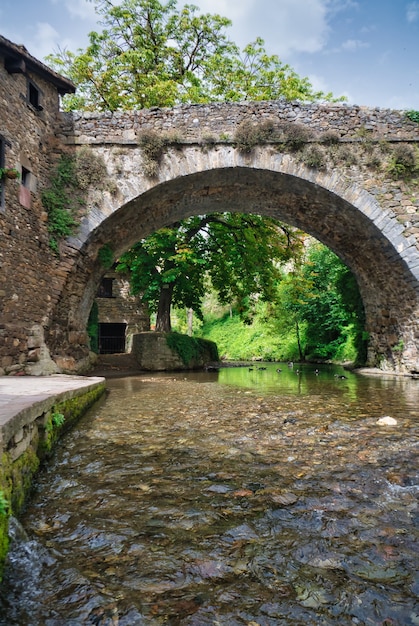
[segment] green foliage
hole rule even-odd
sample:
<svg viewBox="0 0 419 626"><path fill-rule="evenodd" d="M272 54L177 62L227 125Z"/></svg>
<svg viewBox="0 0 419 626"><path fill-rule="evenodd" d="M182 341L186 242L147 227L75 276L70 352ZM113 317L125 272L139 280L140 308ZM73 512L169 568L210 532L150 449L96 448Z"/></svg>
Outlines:
<svg viewBox="0 0 419 626"><path fill-rule="evenodd" d="M410 144L401 144L397 145L393 152L393 154L388 167L388 171L393 178L398 179L407 179L419 171L417 154L415 150Z"/></svg>
<svg viewBox="0 0 419 626"><path fill-rule="evenodd" d="M324 150L320 147L316 145L308 145L300 152L299 156L299 160L310 168L317 169L326 169L326 156Z"/></svg>
<svg viewBox="0 0 419 626"><path fill-rule="evenodd" d="M201 332L203 336L216 342L222 357L237 360L249 360L256 357L266 360L323 360L350 361L360 364L365 362L368 336L364 331L364 310L355 279L351 272L330 250L319 244L311 244L306 258L283 275L277 287L276 297L268 302L258 301L250 324L245 325L236 311L231 317L227 314L217 319L208 319L205 311L205 319Z"/></svg>
<svg viewBox="0 0 419 626"><path fill-rule="evenodd" d="M271 329L266 322L264 315L266 308L266 303L258 303L256 314L253 318L251 324L245 324L236 310L231 316L228 312L221 318L205 321L200 332L206 338L217 344L219 353L223 359L240 361L241 360L250 360L255 357L264 360L283 360L289 358L295 358L299 355L297 350L293 351L287 344L287 339Z"/></svg>
<svg viewBox="0 0 419 626"><path fill-rule="evenodd" d="M58 412L54 412L52 416L52 422L54 426L59 427L63 425L65 421L65 417L62 413Z"/></svg>
<svg viewBox="0 0 419 626"><path fill-rule="evenodd" d="M0 168L0 181L6 178L15 179L20 179L20 173L16 168L10 167L2 167L4 168Z"/></svg>
<svg viewBox="0 0 419 626"><path fill-rule="evenodd" d="M355 278L348 268L331 251L321 244L316 243L309 247L306 259L302 265L296 266L293 272L289 273L279 287L279 311L284 308L291 317L301 325L304 321L305 327L301 339L305 358L314 359L331 359L342 358L345 352L342 346L351 344L354 348L349 350L352 360L364 361L366 344L362 339L362 334L365 320L362 302Z"/></svg>
<svg viewBox="0 0 419 626"><path fill-rule="evenodd" d="M97 354L99 353L99 315L98 306L96 301L94 301L89 315L87 326L87 332L89 337L90 343L90 347L91 351Z"/></svg>
<svg viewBox="0 0 419 626"><path fill-rule="evenodd" d="M142 294L143 300L148 303L151 312L157 312L156 330L167 332L171 331L170 308L172 304L182 308L193 309L198 318L202 317L201 302L206 290L208 279L214 288L221 303L236 303L244 318L252 308L255 298L271 299L278 274L278 265L288 260L301 249L302 245L298 232L287 228L276 220L253 215L218 213L205 216L195 216L174 224L172 228L164 228L138 243L120 258L116 271L129 272L133 294Z"/></svg>
<svg viewBox="0 0 419 626"><path fill-rule="evenodd" d="M190 337L186 335L175 332L171 332L166 335L166 342L170 349L177 353L185 365L187 366L194 362L199 360L205 352L210 352L210 361L218 361L218 351L215 343L199 338Z"/></svg>
<svg viewBox="0 0 419 626"><path fill-rule="evenodd" d="M60 73L69 77L77 85L77 93L63 97L66 110L108 110L149 108L154 106L169 107L182 103L200 103L214 101L266 100L282 98L305 101L322 100L334 100L331 94L315 91L307 78L300 78L290 66L282 63L276 55L267 55L262 38L257 38L242 50L227 36L227 28L232 25L229 20L216 14L199 14L196 5L186 5L178 8L176 0L123 0L117 4L107 0L92 0L97 14L101 16L102 32L90 32L88 45L85 50L79 49L76 53L65 50L47 57L51 66Z"/></svg>
<svg viewBox="0 0 419 626"><path fill-rule="evenodd" d="M73 233L77 223L75 216L78 207L74 199L78 197L77 190L77 183L75 171L75 161L73 157L68 155L62 155L58 163L55 171L51 179L49 188L44 189L41 196L43 205L48 214L48 223L49 241L51 249L58 254L58 246L60 240L69 236Z"/></svg>
<svg viewBox="0 0 419 626"><path fill-rule="evenodd" d="M48 214L48 227L50 248L57 254L59 250L59 241L72 235L79 223L80 212L85 206L85 198L88 187L92 185L99 189L103 189L106 185L107 175L106 168L102 158L94 154L87 148L82 148L73 155L67 154L62 154L50 179L50 185L43 190L41 197L43 205Z"/></svg>
<svg viewBox="0 0 419 626"><path fill-rule="evenodd" d="M50 419L48 419L45 425L45 429L47 433L51 433L54 429L54 428L58 428L62 426L63 425L65 421L65 417L63 413L56 411L51 414Z"/></svg>
<svg viewBox="0 0 419 626"><path fill-rule="evenodd" d="M145 175L151 178L157 174L158 168L165 149L169 143L169 139L161 135L154 131L146 131L148 132L143 132L139 138L139 144L142 149L143 155L143 167Z"/></svg>
<svg viewBox="0 0 419 626"><path fill-rule="evenodd" d="M6 516L9 512L9 503L5 496L3 491L0 490L0 516Z"/></svg>
<svg viewBox="0 0 419 626"><path fill-rule="evenodd" d="M419 123L419 111L415 110L410 110L406 112L406 117L412 121L418 123Z"/></svg>
<svg viewBox="0 0 419 626"><path fill-rule="evenodd" d="M113 266L114 262L114 253L112 248L110 244L105 244L98 250L98 258L101 264L105 269L109 269Z"/></svg>
<svg viewBox="0 0 419 626"><path fill-rule="evenodd" d="M403 340L400 340L397 344L393 346L392 350L395 352L402 352L404 348L404 344Z"/></svg>

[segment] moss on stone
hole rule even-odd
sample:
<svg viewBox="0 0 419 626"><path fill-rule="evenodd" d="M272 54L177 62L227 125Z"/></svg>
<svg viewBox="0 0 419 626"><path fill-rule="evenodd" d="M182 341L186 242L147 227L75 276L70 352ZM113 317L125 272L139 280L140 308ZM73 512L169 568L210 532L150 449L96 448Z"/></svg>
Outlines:
<svg viewBox="0 0 419 626"><path fill-rule="evenodd" d="M196 338L175 332L171 332L166 334L166 341L169 348L175 352L181 359L186 366L190 366L196 362L202 360L203 355L206 354L209 356L209 360L214 361L218 361L218 352L216 344L214 342L200 338Z"/></svg>
<svg viewBox="0 0 419 626"><path fill-rule="evenodd" d="M105 382L84 393L59 403L55 404L52 408L42 419L43 423L40 430L40 439L37 453L41 460L50 457L56 443L63 434L71 429L72 427L80 418L96 401L101 396L105 390ZM64 415L64 422L60 425L54 423L53 417L57 413Z"/></svg>
<svg viewBox="0 0 419 626"><path fill-rule="evenodd" d="M13 461L10 452L2 453L0 468L0 490L9 505L8 510L0 515L0 582L2 577L9 544L8 535L8 524L10 515L19 515L31 491L34 477L37 473L42 461L51 455L56 443L63 433L69 430L80 418L99 398L104 392L106 386L104 382L91 389L69 399L55 404L51 410L37 418L38 431L32 439L31 444L19 458ZM65 416L64 423L60 424L53 417L59 413Z"/></svg>

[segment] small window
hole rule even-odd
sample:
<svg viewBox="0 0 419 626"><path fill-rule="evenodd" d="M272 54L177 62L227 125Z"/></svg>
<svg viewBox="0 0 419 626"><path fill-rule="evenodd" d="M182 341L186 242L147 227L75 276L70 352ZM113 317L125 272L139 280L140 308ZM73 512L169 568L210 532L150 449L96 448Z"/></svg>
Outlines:
<svg viewBox="0 0 419 626"><path fill-rule="evenodd" d="M42 111L43 107L41 102L42 96L40 89L30 80L28 80L28 88L27 95L28 103L34 107L38 111Z"/></svg>
<svg viewBox="0 0 419 626"><path fill-rule="evenodd" d="M112 298L113 296L112 292L113 286L113 279L111 278L103 278L99 287L98 294L97 292L97 297L106 298Z"/></svg>
<svg viewBox="0 0 419 626"><path fill-rule="evenodd" d="M26 168L22 166L21 179L21 184L26 187L30 189L31 185L30 184L31 172Z"/></svg>

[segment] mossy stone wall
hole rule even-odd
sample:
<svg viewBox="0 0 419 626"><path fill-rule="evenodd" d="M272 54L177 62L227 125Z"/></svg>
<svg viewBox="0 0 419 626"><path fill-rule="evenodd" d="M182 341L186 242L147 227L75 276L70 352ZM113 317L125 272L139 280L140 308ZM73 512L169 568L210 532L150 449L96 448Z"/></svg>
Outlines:
<svg viewBox="0 0 419 626"><path fill-rule="evenodd" d="M1 438L0 490L8 504L6 512L0 513L0 581L8 551L8 522L11 515L18 516L31 490L34 478L42 463L52 454L54 447L61 436L71 428L105 391L105 381L94 385L87 390L83 388L77 392L73 392L71 397L49 402L49 407L41 404L38 412L32 410L31 419L23 428L17 419L12 426L2 431L8 433L7 438ZM56 424L55 415L61 415L65 418L62 424Z"/></svg>

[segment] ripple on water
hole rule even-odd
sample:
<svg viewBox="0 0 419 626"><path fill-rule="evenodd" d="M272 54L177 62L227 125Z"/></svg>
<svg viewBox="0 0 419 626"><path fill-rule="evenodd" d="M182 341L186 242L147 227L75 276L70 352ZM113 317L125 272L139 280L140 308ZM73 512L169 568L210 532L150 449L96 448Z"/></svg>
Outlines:
<svg viewBox="0 0 419 626"><path fill-rule="evenodd" d="M111 392L64 440L51 464L39 478L38 489L22 520L29 537L15 540L2 590L0 619L10 626L93 624L98 626L175 625L281 626L285 624L348 625L419 624L418 595L418 428L419 382L370 379L348 374L345 380L335 378L329 365L317 375L303 366L298 377L286 367L279 377L274 363L261 372L238 371L209 377L189 376L116 379L108 382ZM386 414L398 421L392 428L375 423Z"/></svg>

